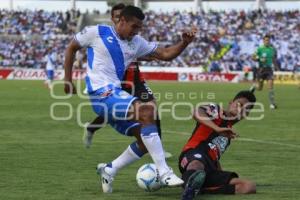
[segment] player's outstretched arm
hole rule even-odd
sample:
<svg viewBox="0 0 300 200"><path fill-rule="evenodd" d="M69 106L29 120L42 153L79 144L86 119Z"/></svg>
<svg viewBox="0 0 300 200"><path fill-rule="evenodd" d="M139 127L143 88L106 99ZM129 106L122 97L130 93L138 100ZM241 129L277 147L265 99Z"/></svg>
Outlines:
<svg viewBox="0 0 300 200"><path fill-rule="evenodd" d="M64 82L65 80L64 90L66 94L73 93L71 94L76 94L76 89L72 82L72 69L75 57L75 55L77 50L81 49L81 47L76 40L73 39L69 44L65 52L65 56L64 67L65 73Z"/></svg>
<svg viewBox="0 0 300 200"><path fill-rule="evenodd" d="M192 30L191 31L187 31L182 34L182 40L177 43L177 44L164 48L158 47L150 56L151 58L165 61L169 61L175 58L180 55L183 50L192 42L195 37L197 30L196 28L192 28Z"/></svg>

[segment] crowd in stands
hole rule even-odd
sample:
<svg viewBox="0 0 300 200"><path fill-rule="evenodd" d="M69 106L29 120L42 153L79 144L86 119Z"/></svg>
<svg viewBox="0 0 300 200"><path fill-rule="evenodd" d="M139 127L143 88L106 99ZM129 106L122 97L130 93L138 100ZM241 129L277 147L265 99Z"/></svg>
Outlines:
<svg viewBox="0 0 300 200"><path fill-rule="evenodd" d="M30 10L18 11L0 10L0 34L13 34L20 35L24 34L28 35L29 34L40 34L44 35L47 34L71 34L75 31L76 25L76 20L80 15L80 11L67 11L66 13L60 12L48 12L43 10L33 11ZM73 17L70 15L74 15Z"/></svg>
<svg viewBox="0 0 300 200"><path fill-rule="evenodd" d="M162 41L158 44L166 46L179 40L182 31L188 28L192 25L197 27L199 31L198 37L179 57L171 62L151 61L153 62L144 62L143 65L154 66L195 67L202 68L203 71L221 71L223 72L241 70L248 68L255 67L256 63L252 60L252 56L258 46L262 44L262 37L266 34L271 34L272 38L271 42L277 50L277 61L282 71L293 71L296 67L300 67L300 11L286 11L278 12L266 10L267 11L241 11L196 13L182 12L161 13L150 11L146 13L146 18L141 35L151 41ZM0 66L15 66L39 68L43 68L45 54L50 47L54 49L58 54L59 66L62 66L63 56L66 46L75 32L76 20L80 16L80 12L75 11L64 13L60 12L32 11L14 11L0 10L0 35L32 35L36 34L42 36L40 40L30 39L8 40L0 38Z"/></svg>
<svg viewBox="0 0 300 200"><path fill-rule="evenodd" d="M77 21L81 14L80 11L69 10L71 11L61 12L50 12L42 10L34 11L28 10L18 11L0 10L0 66L9 66L35 68L43 68L46 62L45 58L50 48L57 52L58 58L57 66L62 67L64 51L73 34L76 30Z"/></svg>
<svg viewBox="0 0 300 200"><path fill-rule="evenodd" d="M249 11L211 12L197 14L177 12L167 13L163 13L147 12L144 29L142 35L153 41L178 41L182 31L194 25L199 29L199 36L194 43L192 43L182 55L172 62L159 62L155 61L144 64L154 66L175 66L179 67L186 66L207 66L212 71L221 71L242 70L245 66L250 67L256 66L256 64L251 58L257 47L262 44L262 37L266 34L271 34L272 38L271 42L277 50L277 62L279 63L281 70L292 71L297 65L300 66L300 11L291 11L280 12L270 11ZM222 51L228 51L222 56L217 55L222 55ZM229 51L225 49L229 47Z"/></svg>
<svg viewBox="0 0 300 200"><path fill-rule="evenodd" d="M71 39L70 37L64 37L66 38L61 38L53 40L12 40L6 41L0 40L0 66L26 67L27 68L44 68L47 61L46 57L50 49L57 53L58 58L56 64L58 68L62 68L64 52L66 47Z"/></svg>

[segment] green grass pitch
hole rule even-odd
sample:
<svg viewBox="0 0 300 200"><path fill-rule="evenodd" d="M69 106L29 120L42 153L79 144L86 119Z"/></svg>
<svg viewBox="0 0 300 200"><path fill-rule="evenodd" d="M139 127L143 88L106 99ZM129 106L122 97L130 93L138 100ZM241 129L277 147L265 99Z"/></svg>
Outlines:
<svg viewBox="0 0 300 200"><path fill-rule="evenodd" d="M76 96L66 100L51 98L50 94L41 81L1 81L0 83L0 200L7 200L13 199L20 200L139 200L149 199L162 200L169 200L180 199L181 188L165 189L151 193L146 193L137 187L135 179L136 171L142 164L151 162L150 156L146 156L136 163L119 172L114 182L114 194L106 195L102 193L95 170L97 163L110 161L121 153L133 139L116 133L112 128L106 127L98 132L90 149L85 149L82 144L83 128L78 125L78 106L87 101ZM264 119L257 121L243 121L235 126L236 131L240 134L240 139L233 141L231 146L223 156L221 162L224 169L238 172L242 178L249 178L257 183L257 194L245 196L207 195L198 198L204 200L224 200L228 199L241 200L300 200L300 131L300 90L295 86L276 85L275 93L279 108L278 110L270 110L268 106L268 95L266 91L256 93L258 100L265 105ZM250 84L222 84L200 83L158 83L150 82L150 86L159 98L159 103L167 102L190 102L194 104L198 102L211 101L226 104L239 90L249 88ZM166 150L174 155L168 162L178 175L177 161L179 153L194 127L194 121L176 121L172 118L170 113L164 112L162 116L163 142ZM95 116L90 107L86 105L81 107L81 121L92 120ZM60 103L54 109L54 115L58 117L67 117L70 113L71 119L57 121L50 118L50 110L52 103ZM187 107L177 106L175 115L185 117L191 112ZM56 95L63 95L61 84L55 90ZM165 105L164 109L170 109L171 105ZM260 113L252 113L256 116Z"/></svg>

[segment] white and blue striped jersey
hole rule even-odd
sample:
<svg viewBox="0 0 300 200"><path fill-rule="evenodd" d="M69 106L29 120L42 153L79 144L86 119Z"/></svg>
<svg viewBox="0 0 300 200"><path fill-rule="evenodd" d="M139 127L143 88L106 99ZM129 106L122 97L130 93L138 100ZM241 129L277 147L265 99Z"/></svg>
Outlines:
<svg viewBox="0 0 300 200"><path fill-rule="evenodd" d="M138 58L152 53L158 47L155 43L146 41L145 39L137 35L133 37L131 41L120 39L113 26L100 25L90 26L85 28L74 36L81 47L87 47L88 66L87 70L86 83L89 93L113 84L114 87L121 87L121 81L122 81L126 70L130 63L134 61Z"/></svg>
<svg viewBox="0 0 300 200"><path fill-rule="evenodd" d="M46 65L46 70L54 70L56 65L57 60L57 56L56 52L52 52L48 54L47 54L45 58L46 62L47 62Z"/></svg>

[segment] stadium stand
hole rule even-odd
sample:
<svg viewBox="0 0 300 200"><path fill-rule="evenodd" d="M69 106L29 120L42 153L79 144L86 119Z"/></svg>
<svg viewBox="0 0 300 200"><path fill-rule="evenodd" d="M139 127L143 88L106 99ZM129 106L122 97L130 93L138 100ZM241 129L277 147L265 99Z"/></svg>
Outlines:
<svg viewBox="0 0 300 200"><path fill-rule="evenodd" d="M178 41L181 31L192 24L199 28L199 36L195 42L187 48L181 56L171 62L159 62L155 61L142 63L143 65L150 66L195 67L202 67L204 71L220 71L224 72L235 71L240 71L246 68L250 68L256 65L252 60L251 57L255 50L261 43L262 36L267 33L272 35L272 42L278 51L277 59L282 71L292 71L300 67L300 42L298 38L300 37L300 12L298 11L239 11L233 10L229 12L220 12L210 11L206 13L199 13L195 14L187 12L157 13L152 11L146 12L147 19L142 33L144 37L152 41ZM0 10L0 66L5 67L17 67L42 68L45 62L43 58L48 48L53 47L57 51L59 58L59 66L62 67L63 53L66 45L77 30L90 23L98 13L87 13L83 14L75 11L69 11L65 13L58 12L34 11L14 11ZM98 23L107 22L108 15L106 14L101 21L94 20ZM168 43L161 42L160 45L168 45ZM83 16L80 21L80 16Z"/></svg>

